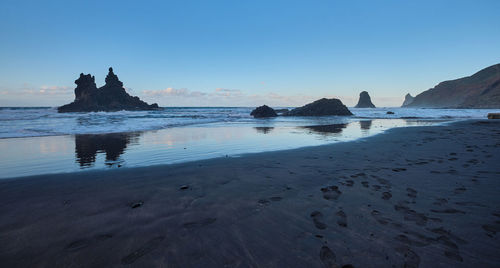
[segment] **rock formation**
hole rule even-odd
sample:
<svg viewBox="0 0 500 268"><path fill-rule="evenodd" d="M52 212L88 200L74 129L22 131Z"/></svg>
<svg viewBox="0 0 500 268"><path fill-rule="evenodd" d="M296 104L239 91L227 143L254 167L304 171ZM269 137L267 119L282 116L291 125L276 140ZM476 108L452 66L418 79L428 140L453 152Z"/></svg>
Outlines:
<svg viewBox="0 0 500 268"><path fill-rule="evenodd" d="M406 93L405 99L402 105L402 107L407 106L411 103L413 102L414 98L415 97L411 96L412 95L408 93L407 95Z"/></svg>
<svg viewBox="0 0 500 268"><path fill-rule="evenodd" d="M318 116L339 115L343 116L348 115L352 115L348 108L339 100L334 98L330 99L323 98L313 102L301 107L291 110L283 115L290 116Z"/></svg>
<svg viewBox="0 0 500 268"><path fill-rule="evenodd" d="M500 64L496 64L479 71L471 76L439 83L437 86L421 93L415 97L413 101L403 107L449 108L500 108Z"/></svg>
<svg viewBox="0 0 500 268"><path fill-rule="evenodd" d="M371 101L371 99L367 91L362 91L359 96L359 100L357 106L356 104L355 108L376 108L374 104Z"/></svg>
<svg viewBox="0 0 500 268"><path fill-rule="evenodd" d="M130 96L123 87L123 84L113 72L113 68L109 68L109 72L105 80L106 84L100 88L96 88L95 78L89 74L85 75L81 73L79 78L74 82L77 86L75 89L75 100L71 103L58 107L58 112L87 112L108 111L131 110L153 110L159 108L157 103L150 105L136 97Z"/></svg>
<svg viewBox="0 0 500 268"><path fill-rule="evenodd" d="M500 113L488 113L487 118L490 119L500 119Z"/></svg>
<svg viewBox="0 0 500 268"><path fill-rule="evenodd" d="M273 109L266 105L265 105L258 107L252 111L250 115L251 115L255 118L278 117L276 116L278 116L274 109Z"/></svg>

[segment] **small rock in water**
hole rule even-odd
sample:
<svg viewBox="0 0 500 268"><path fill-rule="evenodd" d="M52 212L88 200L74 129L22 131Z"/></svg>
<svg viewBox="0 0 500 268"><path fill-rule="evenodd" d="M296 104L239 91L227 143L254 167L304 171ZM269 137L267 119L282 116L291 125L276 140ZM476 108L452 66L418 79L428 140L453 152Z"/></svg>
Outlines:
<svg viewBox="0 0 500 268"><path fill-rule="evenodd" d="M189 185L182 185L180 188L180 190L184 190L189 189Z"/></svg>
<svg viewBox="0 0 500 268"><path fill-rule="evenodd" d="M387 114L393 114L395 113L391 111L387 111L386 115Z"/></svg>
<svg viewBox="0 0 500 268"><path fill-rule="evenodd" d="M500 113L490 113L487 115L488 119L500 119Z"/></svg>
<svg viewBox="0 0 500 268"><path fill-rule="evenodd" d="M263 118L272 117L276 117L278 116L274 109L266 105L262 105L253 110L250 115L254 117L255 118Z"/></svg>

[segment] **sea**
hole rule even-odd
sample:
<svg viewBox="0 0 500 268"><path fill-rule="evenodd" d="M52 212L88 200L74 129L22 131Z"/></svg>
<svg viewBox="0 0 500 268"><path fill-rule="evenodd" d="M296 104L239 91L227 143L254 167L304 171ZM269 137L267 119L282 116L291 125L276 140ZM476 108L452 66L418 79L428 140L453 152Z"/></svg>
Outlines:
<svg viewBox="0 0 500 268"><path fill-rule="evenodd" d="M280 117L263 119L255 119L249 115L253 107L169 107L153 111L135 111L72 113L58 113L55 107L0 107L0 178L9 178L100 169L124 168L179 163L221 157L239 157L245 154L290 149L328 144L338 142L355 141L362 142L364 138L381 133L392 128L444 124L458 120L477 119L485 119L488 113L500 111L489 109L432 109L410 108L349 108L354 116L292 117Z"/></svg>

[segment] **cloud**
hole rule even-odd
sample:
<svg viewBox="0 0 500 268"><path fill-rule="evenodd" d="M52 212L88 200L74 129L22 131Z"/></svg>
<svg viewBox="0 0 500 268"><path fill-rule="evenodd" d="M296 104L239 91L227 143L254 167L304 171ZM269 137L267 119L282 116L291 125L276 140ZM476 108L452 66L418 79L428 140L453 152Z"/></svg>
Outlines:
<svg viewBox="0 0 500 268"><path fill-rule="evenodd" d="M13 96L30 95L38 96L63 95L69 95L73 94L73 89L72 87L62 86L44 86L46 85L37 88L29 87L24 87L19 89L11 90L4 90L0 91L0 95L9 95Z"/></svg>
<svg viewBox="0 0 500 268"><path fill-rule="evenodd" d="M207 94L202 92L196 91L189 91L189 90L185 88L177 89L171 87L159 90L144 90L143 89L142 94L146 96L159 97L171 96L180 97L197 97L206 95Z"/></svg>
<svg viewBox="0 0 500 268"><path fill-rule="evenodd" d="M282 106L287 107L296 106L300 106L323 97L331 98L336 96L320 96L297 94L299 95L283 95L275 93L253 94L248 94L239 89L217 88L208 92L194 91L184 88L178 89L169 87L161 90L142 90L142 97L148 101L157 102L161 105L168 106L207 106L253 106L265 104L273 106Z"/></svg>

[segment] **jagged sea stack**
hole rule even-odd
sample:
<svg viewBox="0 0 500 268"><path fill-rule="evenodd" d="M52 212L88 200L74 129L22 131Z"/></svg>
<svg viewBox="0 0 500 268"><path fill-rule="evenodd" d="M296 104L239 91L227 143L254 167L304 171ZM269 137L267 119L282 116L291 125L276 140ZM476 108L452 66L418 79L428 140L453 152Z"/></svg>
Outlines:
<svg viewBox="0 0 500 268"><path fill-rule="evenodd" d="M160 108L156 103L150 105L135 96L130 96L123 87L123 84L114 73L112 68L109 68L109 72L105 80L106 84L100 88L96 88L95 78L89 74L85 75L81 73L79 78L74 82L77 86L75 89L75 100L71 103L58 107L58 112L87 112L108 111L131 110L152 110Z"/></svg>
<svg viewBox="0 0 500 268"><path fill-rule="evenodd" d="M357 106L356 104L355 108L376 108L374 104L371 101L371 99L367 91L362 91L359 96L359 100Z"/></svg>
<svg viewBox="0 0 500 268"><path fill-rule="evenodd" d="M412 103L414 99L415 98L408 93L405 97L405 99L402 105L402 107L406 106Z"/></svg>

